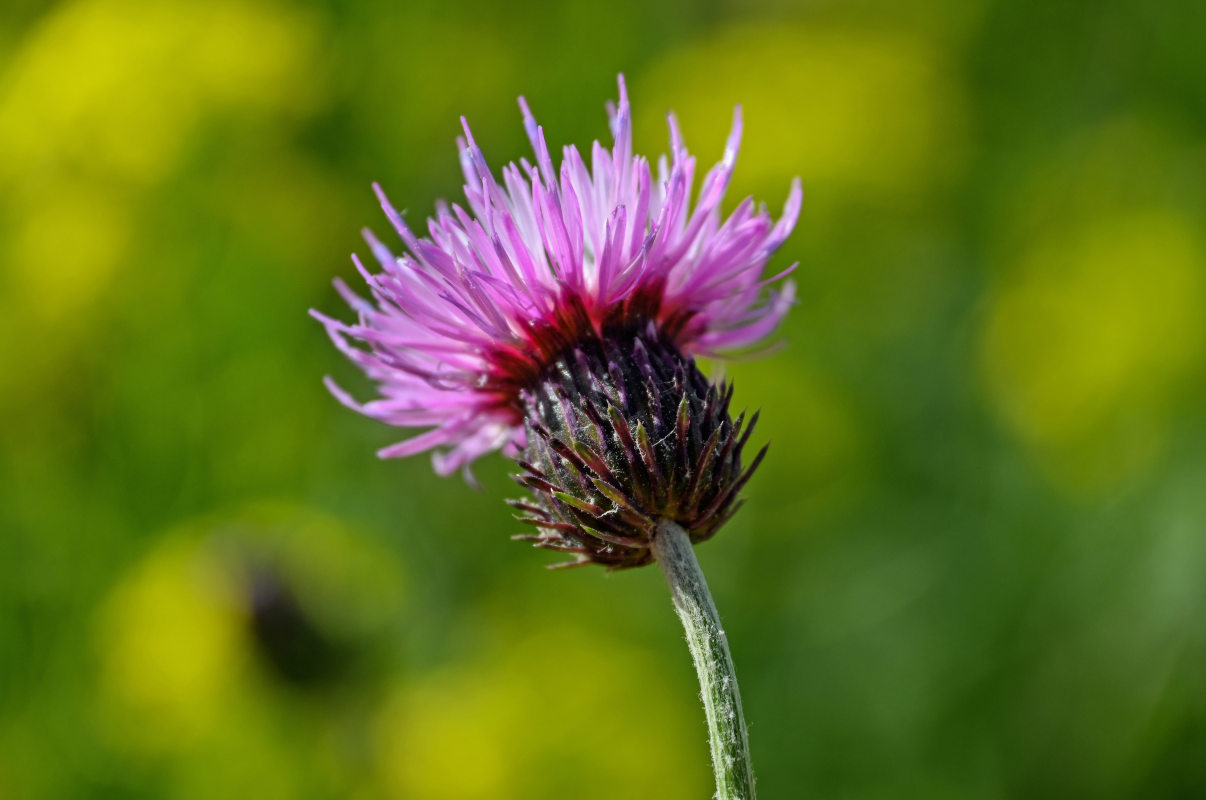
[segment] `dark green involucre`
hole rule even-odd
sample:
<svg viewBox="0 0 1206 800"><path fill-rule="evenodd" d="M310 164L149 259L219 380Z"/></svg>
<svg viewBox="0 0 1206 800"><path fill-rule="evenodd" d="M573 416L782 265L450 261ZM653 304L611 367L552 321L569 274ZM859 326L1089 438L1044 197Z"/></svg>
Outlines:
<svg viewBox="0 0 1206 800"><path fill-rule="evenodd" d="M743 471L741 454L753 431L757 413L744 426L744 413L734 421L729 414L732 384L711 384L694 363L650 325L644 331L626 330L589 338L554 361L533 388L523 395L527 445L516 480L533 491L533 499L509 501L520 513L516 518L539 529L539 533L517 537L541 547L576 554L576 559L556 566L598 563L614 568L638 567L652 561L650 545L659 520L670 519L683 527L694 544L709 538L740 508L739 491L764 457L765 446Z"/></svg>

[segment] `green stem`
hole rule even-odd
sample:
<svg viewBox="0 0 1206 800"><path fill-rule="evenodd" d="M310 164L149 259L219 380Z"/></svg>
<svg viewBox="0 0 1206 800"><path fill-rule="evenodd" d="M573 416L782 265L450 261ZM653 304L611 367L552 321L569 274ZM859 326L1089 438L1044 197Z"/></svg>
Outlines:
<svg viewBox="0 0 1206 800"><path fill-rule="evenodd" d="M652 545L653 553L670 586L676 611L685 629L688 646L696 668L709 731L709 740L717 787L716 800L755 800L754 781L749 754L748 738L735 671L724 630L690 540L685 530L673 521L664 520L659 523Z"/></svg>

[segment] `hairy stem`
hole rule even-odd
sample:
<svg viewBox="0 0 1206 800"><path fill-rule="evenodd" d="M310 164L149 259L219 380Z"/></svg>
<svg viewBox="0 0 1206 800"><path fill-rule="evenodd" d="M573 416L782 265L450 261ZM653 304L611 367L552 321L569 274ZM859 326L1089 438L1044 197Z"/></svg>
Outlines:
<svg viewBox="0 0 1206 800"><path fill-rule="evenodd" d="M687 641L700 683L717 786L716 800L755 800L754 781L749 755L748 738L735 671L724 630L690 540L685 530L673 521L661 520L653 540L652 551L670 586L676 611L685 629Z"/></svg>

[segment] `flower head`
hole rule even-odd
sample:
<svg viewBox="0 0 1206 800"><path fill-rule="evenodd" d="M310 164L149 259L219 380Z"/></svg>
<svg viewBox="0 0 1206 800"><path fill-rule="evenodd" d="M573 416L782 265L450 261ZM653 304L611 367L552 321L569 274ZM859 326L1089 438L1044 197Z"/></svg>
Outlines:
<svg viewBox="0 0 1206 800"><path fill-rule="evenodd" d="M535 497L511 503L539 533L517 537L578 556L571 564L597 562L613 567L637 566L651 560L651 544L659 519L673 519L697 542L709 537L738 508L737 494L761 458L742 469L742 450L754 427L729 417L730 387L711 385L695 365L695 355L716 355L754 345L772 332L793 302L792 283L771 287L795 267L764 280L765 263L794 227L802 199L796 180L778 222L747 198L725 220L719 208L734 168L742 127L738 107L722 160L707 173L692 205L695 161L687 152L673 115L669 116L671 154L652 165L632 152L631 113L622 77L618 105L608 107L614 143L610 151L594 142L588 166L575 147L566 147L558 168L524 99L519 102L536 161L508 164L496 180L468 128L459 143L468 208L441 203L420 238L375 185L380 202L408 252L397 257L368 230L364 235L382 271L373 275L353 256L376 302L367 302L338 281L336 286L360 316L353 325L316 313L339 348L379 385L381 397L360 405L328 378L328 387L343 403L371 417L402 427L429 426L431 430L379 451L384 458L434 449L435 471L446 475L499 448L522 467L517 478Z"/></svg>
<svg viewBox="0 0 1206 800"><path fill-rule="evenodd" d="M347 406L390 425L432 429L380 451L382 457L406 456L434 448L435 471L447 475L495 448L514 456L527 445L522 396L549 366L575 345L621 327L644 329L649 322L685 356L714 355L754 345L772 332L793 302L793 285L786 281L777 292L766 287L793 269L765 281L761 275L767 260L793 229L802 202L799 182L794 182L779 222L747 198L724 220L719 208L734 169L742 128L738 107L722 160L706 174L694 205L690 202L696 161L687 151L673 114L669 115L670 155L653 164L632 152L631 112L623 79L619 79L619 105L607 106L614 143L610 151L595 141L587 162L574 146L564 147L561 165L555 166L542 131L522 97L519 102L536 161L507 164L496 179L466 124L459 145L468 208L440 203L424 238L416 234L377 186L373 188L408 252L398 257L367 229L363 234L382 271L373 275L353 256L375 302L358 297L339 280L336 287L360 316L353 325L316 313L341 351L379 385L380 396L361 405L328 378L329 389Z"/></svg>

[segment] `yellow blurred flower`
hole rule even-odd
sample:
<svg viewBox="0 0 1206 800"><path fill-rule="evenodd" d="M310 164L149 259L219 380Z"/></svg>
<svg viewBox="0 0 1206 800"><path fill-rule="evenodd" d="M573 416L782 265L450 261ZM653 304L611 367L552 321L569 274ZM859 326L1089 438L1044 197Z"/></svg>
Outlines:
<svg viewBox="0 0 1206 800"><path fill-rule="evenodd" d="M985 324L983 343L984 372L993 403L1004 419L1035 451L1051 474L1065 486L1106 486L1142 470L1159 453L1168 431L1170 406L1180 385L1197 369L1202 355L1206 254L1194 225L1174 209L1153 208L1109 215L1033 242L992 298Z"/></svg>
<svg viewBox="0 0 1206 800"><path fill-rule="evenodd" d="M97 614L95 629L98 658L98 723L113 747L125 755L170 765L174 783L196 797L293 797L301 782L326 784L340 796L358 785L365 770L345 762L332 742L369 720L358 713L358 697L374 691L373 678L357 668L356 657L371 647L391 647L400 611L400 581L395 560L324 517L301 508L265 505L191 523L169 533L120 580ZM299 765L297 753L312 754Z"/></svg>
<svg viewBox="0 0 1206 800"><path fill-rule="evenodd" d="M197 542L173 539L164 542L128 575L108 601L99 621L98 635L102 644L102 684L107 695L122 710L112 718L121 726L120 735L149 748L172 748L186 745L214 726L223 713L222 704L229 701L232 686L246 667L242 627L245 621L237 588L212 555L198 551Z"/></svg>
<svg viewBox="0 0 1206 800"><path fill-rule="evenodd" d="M1162 454L1185 382L1201 368L1204 341L1203 314L1206 310L1206 246L1179 187L1200 160L1193 142L1179 141L1174 130L1142 116L1127 115L1090 126L1053 145L1010 184L997 212L994 259L1001 267L984 311L981 344L982 370L991 405L1029 449L1050 479L1067 491L1100 491L1145 474Z"/></svg>
<svg viewBox="0 0 1206 800"><path fill-rule="evenodd" d="M741 102L749 125L735 180L739 186L755 186L758 193L780 188L784 175L799 174L810 196L828 206L837 194L865 200L915 191L956 167L961 146L962 100L939 51L922 40L902 32L777 25L726 30L709 39L694 42L659 59L637 89L653 90L640 107L658 112L640 119L640 133L664 141L662 110L673 107L699 150L722 147L734 103Z"/></svg>
<svg viewBox="0 0 1206 800"><path fill-rule="evenodd" d="M290 114L313 103L317 87L307 69L316 37L311 19L293 9L224 0L215 3L157 2L150 0L80 0L59 5L22 38L0 74L0 219L12 232L0 246L0 262L12 271L13 301L5 316L14 329L55 324L57 337L82 337L86 325L69 325L110 286L132 254L144 195L172 174L201 124L222 114Z"/></svg>
<svg viewBox="0 0 1206 800"><path fill-rule="evenodd" d="M133 236L131 207L125 201L85 183L63 183L44 192L30 192L34 199L19 216L7 245L7 260L18 268L13 276L14 292L22 301L22 307L36 316L38 322L70 325L70 318L88 304L108 283L127 254ZM64 236L70 234L71 246L66 246Z"/></svg>
<svg viewBox="0 0 1206 800"><path fill-rule="evenodd" d="M313 90L312 84L299 78L313 45L311 23L295 10L221 0L212 3L158 2L151 0L80 0L60 6L27 37L8 65L0 94L0 177L43 168L70 169L145 183L163 176L201 116L217 108L268 107L284 110L305 103Z"/></svg>
<svg viewBox="0 0 1206 800"><path fill-rule="evenodd" d="M410 800L528 800L560 798L698 798L708 796L709 776L698 751L705 734L687 697L675 694L662 676L665 667L629 647L552 621L532 626L539 633L501 637L497 646L400 689L379 720L379 756L388 796Z"/></svg>

